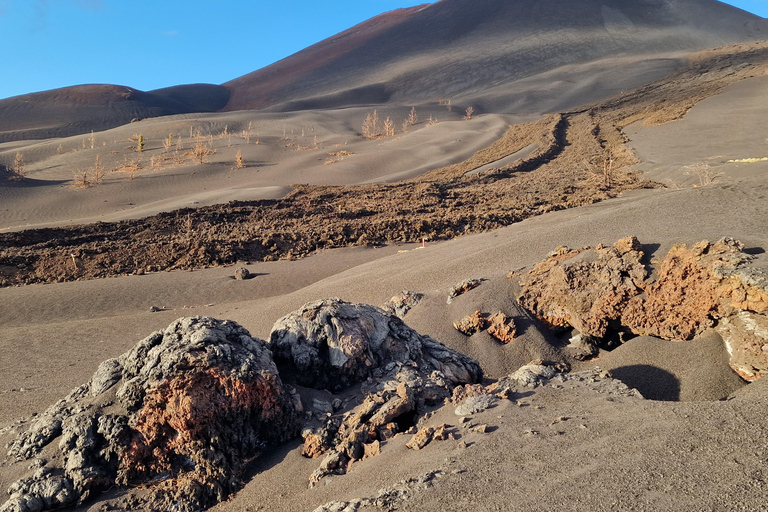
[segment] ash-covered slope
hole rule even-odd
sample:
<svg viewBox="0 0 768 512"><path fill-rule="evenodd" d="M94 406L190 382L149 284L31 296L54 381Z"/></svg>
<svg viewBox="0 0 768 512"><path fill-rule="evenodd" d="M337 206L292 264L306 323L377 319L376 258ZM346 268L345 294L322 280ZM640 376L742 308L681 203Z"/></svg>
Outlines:
<svg viewBox="0 0 768 512"><path fill-rule="evenodd" d="M224 84L232 93L226 110L260 109L280 104L281 110L345 106L359 104L466 96L568 64L582 63L604 58L699 50L768 36L768 26L762 18L714 0L442 0L436 3L391 12L372 19L267 67Z"/></svg>
<svg viewBox="0 0 768 512"><path fill-rule="evenodd" d="M137 119L184 113L205 112L214 112L225 106L229 98L229 92L221 86L206 84L193 84L172 87L146 92L123 86L111 85L82 85L23 95L0 100L0 143L15 140L42 139L56 137L63 137L108 129L125 124Z"/></svg>

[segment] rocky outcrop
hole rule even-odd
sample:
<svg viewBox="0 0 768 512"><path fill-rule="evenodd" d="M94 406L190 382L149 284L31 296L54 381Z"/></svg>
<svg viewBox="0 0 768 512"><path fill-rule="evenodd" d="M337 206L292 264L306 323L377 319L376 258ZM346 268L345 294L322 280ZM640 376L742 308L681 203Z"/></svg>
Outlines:
<svg viewBox="0 0 768 512"><path fill-rule="evenodd" d="M555 328L572 327L584 334L601 338L606 336L609 323L619 320L629 300L641 293L647 274L646 269L640 261L643 256L639 243L633 236L619 241L611 247L586 248L572 251L562 246L520 280L522 292L518 298L519 303L547 324Z"/></svg>
<svg viewBox="0 0 768 512"><path fill-rule="evenodd" d="M279 366L294 375L298 382L307 387L337 391L362 382L361 390L365 397L361 405L339 417L330 416L320 428L304 430L303 455L311 457L324 456L319 468L310 476L310 484L314 485L328 475L344 474L350 463L378 453L383 442L397 434L409 430L426 407L437 404L450 397L454 387L461 384L479 382L483 375L478 363L411 329L398 318L372 306L348 303L337 299L329 299L308 304L278 321L271 332L270 345Z"/></svg>
<svg viewBox="0 0 768 512"><path fill-rule="evenodd" d="M44 452L50 463L11 486L11 498L0 510L31 512L79 503L94 493L113 486L145 485L151 491L133 505L145 509L190 511L208 507L223 500L240 486L239 474L265 444L280 443L298 434L296 404L297 398L284 388L267 346L234 322L199 317L178 319L166 329L149 335L125 355L103 362L90 380L45 412L10 445L9 456L25 460ZM58 436L58 446L51 445Z"/></svg>
<svg viewBox="0 0 768 512"><path fill-rule="evenodd" d="M654 336L673 341L690 340L714 326L725 340L731 356L730 366L745 379L753 380L768 371L766 338L761 337L762 325L768 325L768 282L759 269L751 267L753 257L745 252L743 244L728 237L714 243L705 240L689 246L682 244L674 246L663 259L654 278L650 278L640 260L643 256L636 238L630 237L617 242L611 249L600 246L572 251L566 248L559 248L520 280L521 290L518 301L545 323L557 329L574 328L577 332L571 339L571 348L577 358L587 358L597 354L597 346L611 328L615 331Z"/></svg>
<svg viewBox="0 0 768 512"><path fill-rule="evenodd" d="M665 257L658 271L658 280L644 287L645 297L631 300L622 316L622 322L638 334L645 334L672 340L689 340L714 325L718 320L732 315L741 310L762 313L768 312L768 290L749 285L748 274L741 272L753 257L743 252L743 244L732 239L725 238L715 243L704 241L688 246L682 244L674 246Z"/></svg>
<svg viewBox="0 0 768 512"><path fill-rule="evenodd" d="M444 373L428 365L420 366L412 362L391 362L384 368L374 371L371 378L361 388L366 395L362 404L339 418L330 417L320 429L305 431L302 452L305 456L316 457L324 455L322 462L310 477L310 485L315 485L328 475L344 474L350 464L378 453L382 443L396 435L410 430L427 407L439 404L451 396L451 391L457 382L446 378ZM477 365L466 382L478 382L482 375Z"/></svg>

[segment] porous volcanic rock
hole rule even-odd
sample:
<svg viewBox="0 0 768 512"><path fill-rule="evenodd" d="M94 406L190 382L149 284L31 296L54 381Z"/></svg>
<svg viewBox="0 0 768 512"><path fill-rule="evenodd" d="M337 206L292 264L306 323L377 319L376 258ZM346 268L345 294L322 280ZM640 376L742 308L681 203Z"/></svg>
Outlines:
<svg viewBox="0 0 768 512"><path fill-rule="evenodd" d="M476 381L483 375L477 362L446 347L428 336L422 336L402 322L399 318L373 306L362 304L354 304L333 298L310 303L277 321L271 333L269 345L277 363L295 371L298 384L316 389L341 390L371 377L374 370L385 367L391 362L416 365L420 373L438 371L450 386Z"/></svg>
<svg viewBox="0 0 768 512"><path fill-rule="evenodd" d="M508 344L513 341L517 333L517 328L512 318L499 311L488 319L489 324L487 330L490 335L502 344Z"/></svg>
<svg viewBox="0 0 768 512"><path fill-rule="evenodd" d="M448 348L429 337L420 335L395 316L369 305L353 304L336 299L327 299L308 304L278 321L271 332L270 345L278 365L293 374L299 383L310 388L339 391L361 381L360 390L365 396L362 404L340 417L328 417L322 427L304 432L305 443L302 453L310 457L325 456L320 466L310 477L310 484L314 485L327 475L344 474L350 463L379 452L380 443L412 427L421 413L450 397L454 386L479 382L482 378L482 370L477 362Z"/></svg>
<svg viewBox="0 0 768 512"><path fill-rule="evenodd" d="M149 491L133 504L143 509L188 511L204 509L226 498L240 486L239 474L265 444L284 442L298 434L296 396L284 388L266 343L253 337L237 323L202 317L176 319L167 329L151 334L123 356L103 362L88 383L82 385L44 412L9 447L9 456L25 460L43 453L49 462L32 476L21 479L11 487L11 497L0 510L31 512L75 504L108 487L144 484ZM58 448L51 443L59 437Z"/></svg>
<svg viewBox="0 0 768 512"><path fill-rule="evenodd" d="M689 340L714 325L716 321L734 314L741 310L763 313L768 312L768 291L749 284L748 274L740 272L752 260L751 256L743 252L743 244L730 238L724 238L717 242L702 241L688 247L684 244L675 245L665 257L658 271L658 280L645 287L645 296L631 300L622 315L622 322L638 334L650 335L672 340Z"/></svg>
<svg viewBox="0 0 768 512"><path fill-rule="evenodd" d="M633 297L641 293L647 272L640 260L644 255L636 238L628 237L617 242L611 247L585 248L573 251L562 246L520 280L521 292L517 301L547 324L557 329L571 327L586 335L602 338L606 336L609 323L620 319L627 302Z"/></svg>
<svg viewBox="0 0 768 512"><path fill-rule="evenodd" d="M489 323L483 314L479 310L459 321L453 323L454 328L466 336L471 336L480 331L484 330L488 327Z"/></svg>
<svg viewBox="0 0 768 512"><path fill-rule="evenodd" d="M706 240L688 246L684 244L675 245L663 259L654 278L650 278L640 261L642 254L637 238L629 237L619 241L611 248L587 248L574 251L561 247L520 280L519 302L544 322L557 329L572 327L578 331L571 339L570 348L576 358L582 359L594 356L610 326L622 333L653 336L672 341L691 340L713 326L724 339L731 357L730 365L744 379L753 380L768 372L768 282L764 270L753 266L754 257L746 252L742 243L731 238L724 238L714 243Z"/></svg>

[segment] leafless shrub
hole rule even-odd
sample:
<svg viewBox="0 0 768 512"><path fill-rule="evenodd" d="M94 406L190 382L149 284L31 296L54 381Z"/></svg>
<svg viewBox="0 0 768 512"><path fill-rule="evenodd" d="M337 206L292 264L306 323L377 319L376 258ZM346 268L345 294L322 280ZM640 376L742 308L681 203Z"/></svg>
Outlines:
<svg viewBox="0 0 768 512"><path fill-rule="evenodd" d="M470 106L466 108L465 114L462 118L462 119L467 120L471 120L473 116L474 112L474 111L473 107Z"/></svg>
<svg viewBox="0 0 768 512"><path fill-rule="evenodd" d="M699 164L690 165L685 167L685 175L692 176L698 176L701 186L710 185L719 177L723 176L723 172L715 172L707 163L697 163Z"/></svg>
<svg viewBox="0 0 768 512"><path fill-rule="evenodd" d="M97 155L94 165L92 169L93 179L94 183L99 184L103 181L104 170L101 162L100 155Z"/></svg>
<svg viewBox="0 0 768 512"><path fill-rule="evenodd" d="M379 125L379 120L378 115L376 110L374 110L373 114L368 114L365 119L362 126L362 136L367 139L373 139L378 138L382 136Z"/></svg>
<svg viewBox="0 0 768 512"><path fill-rule="evenodd" d="M72 188L85 189L91 187L91 183L88 179L88 171L79 171L74 174L74 180L71 186Z"/></svg>
<svg viewBox="0 0 768 512"><path fill-rule="evenodd" d="M408 133L409 129L409 128L411 125L408 120L409 119L405 119L403 122L402 127L402 132L404 133Z"/></svg>
<svg viewBox="0 0 768 512"><path fill-rule="evenodd" d="M130 180L132 180L135 178L135 174L142 168L139 161L135 160L128 161L126 157L123 165L119 166L114 172L123 172L127 173Z"/></svg>
<svg viewBox="0 0 768 512"><path fill-rule="evenodd" d="M352 156L353 153L345 150L334 152L329 152L328 154L331 158L327 159L323 165L331 165L343 161L345 157Z"/></svg>
<svg viewBox="0 0 768 512"><path fill-rule="evenodd" d="M407 119L408 122L411 126L416 124L418 121L418 116L415 110L415 107L412 107L412 108Z"/></svg>
<svg viewBox="0 0 768 512"><path fill-rule="evenodd" d="M436 125L438 121L437 118L430 115L427 120L427 125L430 126Z"/></svg>
<svg viewBox="0 0 768 512"><path fill-rule="evenodd" d="M391 137L395 135L395 130L394 123L388 116L385 120L384 125L385 134L387 137Z"/></svg>
<svg viewBox="0 0 768 512"><path fill-rule="evenodd" d="M603 173L604 185L607 187L611 186L612 178L613 165L614 161L613 158L606 157L603 163Z"/></svg>
<svg viewBox="0 0 768 512"><path fill-rule="evenodd" d="M19 180L24 178L24 171L25 165L24 161L23 154L18 151L15 156L14 162L8 170L12 173L9 179L14 180Z"/></svg>
<svg viewBox="0 0 768 512"><path fill-rule="evenodd" d="M241 169L245 168L245 166L241 152L239 149L236 155L236 167L237 169Z"/></svg>
<svg viewBox="0 0 768 512"><path fill-rule="evenodd" d="M173 134L169 134L168 138L163 140L163 152L165 153L169 152L171 147L173 147Z"/></svg>
<svg viewBox="0 0 768 512"><path fill-rule="evenodd" d="M205 158L216 153L212 148L212 139L206 144L203 139L198 137L193 150L192 155L201 165L205 163Z"/></svg>

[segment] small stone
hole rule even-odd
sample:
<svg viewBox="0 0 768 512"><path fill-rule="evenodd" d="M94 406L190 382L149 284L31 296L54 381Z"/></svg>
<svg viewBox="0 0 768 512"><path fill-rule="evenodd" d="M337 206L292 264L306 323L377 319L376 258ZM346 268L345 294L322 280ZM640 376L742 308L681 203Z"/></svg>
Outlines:
<svg viewBox="0 0 768 512"><path fill-rule="evenodd" d="M449 304L451 304L453 299L477 287L482 283L482 279L468 279L458 284L451 288L447 302Z"/></svg>
<svg viewBox="0 0 768 512"><path fill-rule="evenodd" d="M316 458L324 454L326 450L323 444L323 439L318 435L314 433L304 436L304 443L301 451L301 455L308 458Z"/></svg>
<svg viewBox="0 0 768 512"><path fill-rule="evenodd" d="M489 325L487 331L491 336L503 344L507 344L513 341L517 333L517 329L513 319L504 314L504 313L500 311L489 318L488 321Z"/></svg>
<svg viewBox="0 0 768 512"><path fill-rule="evenodd" d="M464 385L460 385L455 387L452 393L451 402L457 406L465 402L468 398L473 397L491 394L482 384L466 384Z"/></svg>
<svg viewBox="0 0 768 512"><path fill-rule="evenodd" d="M448 439L450 434L447 433L448 425L444 424L435 427L432 437L433 440L442 441Z"/></svg>
<svg viewBox="0 0 768 512"><path fill-rule="evenodd" d="M474 430L475 432L483 434L487 433L488 429L487 425L483 424L475 427Z"/></svg>
<svg viewBox="0 0 768 512"><path fill-rule="evenodd" d="M313 401L313 408L318 411L322 413L333 413L334 409L332 403L327 401L320 400L315 398Z"/></svg>
<svg viewBox="0 0 768 512"><path fill-rule="evenodd" d="M363 459L371 458L380 454L380 443L377 439L371 443L365 444L363 445L364 451Z"/></svg>
<svg viewBox="0 0 768 512"><path fill-rule="evenodd" d="M246 268L242 267L238 267L235 271L234 276L236 280L244 280L249 279L251 275L249 270Z"/></svg>
<svg viewBox="0 0 768 512"><path fill-rule="evenodd" d="M520 385L528 387L535 387L541 383L556 376L558 371L550 366L548 366L535 361L521 367L507 378L513 381L515 381Z"/></svg>
<svg viewBox="0 0 768 512"><path fill-rule="evenodd" d="M149 312L153 312L152 313L161 311L161 308L158 307L153 305L154 306L150 306L149 311Z"/></svg>
<svg viewBox="0 0 768 512"><path fill-rule="evenodd" d="M459 321L453 323L454 328L466 336L471 336L474 334L487 328L489 324L488 321L479 310Z"/></svg>
<svg viewBox="0 0 768 512"><path fill-rule="evenodd" d="M467 416L481 412L495 405L498 400L495 396L489 395L481 395L483 396L472 397L468 398L465 402L457 407L454 412L458 416Z"/></svg>
<svg viewBox="0 0 768 512"><path fill-rule="evenodd" d="M406 290L401 292L394 296L386 303L381 307L389 314L402 318L423 299L423 295L421 294Z"/></svg>
<svg viewBox="0 0 768 512"><path fill-rule="evenodd" d="M465 449L469 446L467 442L463 440L460 440L457 445L459 449Z"/></svg>
<svg viewBox="0 0 768 512"><path fill-rule="evenodd" d="M433 435L435 431L434 427L425 427L417 432L406 445L409 448L417 451L423 448L432 441Z"/></svg>

